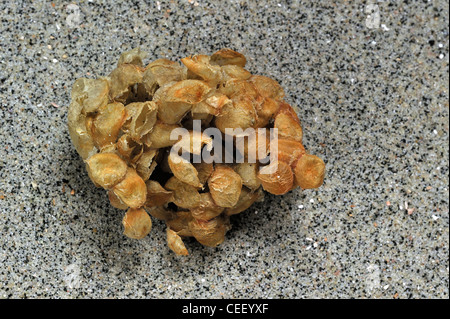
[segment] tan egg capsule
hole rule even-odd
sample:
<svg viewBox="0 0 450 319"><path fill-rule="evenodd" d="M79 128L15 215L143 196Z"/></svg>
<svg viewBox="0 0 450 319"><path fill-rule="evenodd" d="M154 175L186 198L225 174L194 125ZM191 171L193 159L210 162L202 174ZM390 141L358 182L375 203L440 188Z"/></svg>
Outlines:
<svg viewBox="0 0 450 319"><path fill-rule="evenodd" d="M221 49L213 54L210 59L211 63L223 66L224 65L236 65L242 67L244 67L246 63L246 59L245 56L240 53L237 52L230 49Z"/></svg>
<svg viewBox="0 0 450 319"><path fill-rule="evenodd" d="M153 101L158 104L158 102L166 101L166 99L168 92L171 87L177 83L177 81L169 81L171 82L167 82L163 85L159 87L158 88L154 93L152 101Z"/></svg>
<svg viewBox="0 0 450 319"><path fill-rule="evenodd" d="M223 81L227 81L232 79L236 79L247 80L252 76L250 72L246 70L242 67L235 65L225 65L221 67Z"/></svg>
<svg viewBox="0 0 450 319"><path fill-rule="evenodd" d="M195 75L191 78L197 78L201 79L207 83L214 88L221 79L221 70L219 66L210 64L209 57L205 55L193 55L195 56L188 57L181 59L181 62L187 67L188 71L188 77Z"/></svg>
<svg viewBox="0 0 450 319"><path fill-rule="evenodd" d="M281 103L281 107L275 117L274 128L278 129L278 136L283 138L290 139L300 142L302 141L303 134L301 125L296 113L290 105L286 103Z"/></svg>
<svg viewBox="0 0 450 319"><path fill-rule="evenodd" d="M181 68L181 67L179 64L179 63L172 61L168 59L160 58L162 59L158 59L148 64L145 68L145 70L152 69L150 68L164 67L168 67L166 68L173 67L177 67L177 66ZM175 81L179 80L178 78L174 80L172 81ZM168 76L164 76L162 77L166 77ZM162 73L164 72L159 72Z"/></svg>
<svg viewBox="0 0 450 319"><path fill-rule="evenodd" d="M75 148L80 156L84 159L86 159L97 153L98 151L90 134L86 126L86 116L80 112L82 112L82 105L75 101L72 101L69 107L68 120L68 126L70 137Z"/></svg>
<svg viewBox="0 0 450 319"><path fill-rule="evenodd" d="M108 144L101 149L101 153L112 153L116 154L120 156L120 154L117 150L117 145L115 144Z"/></svg>
<svg viewBox="0 0 450 319"><path fill-rule="evenodd" d="M231 102L231 100L225 95L217 92L213 92L215 93L209 95L205 100L206 105L207 104L214 109L214 112L210 113L211 114L216 115L220 113L223 106Z"/></svg>
<svg viewBox="0 0 450 319"><path fill-rule="evenodd" d="M151 101L145 102L137 102L128 104L126 108L128 116L126 121L123 126L123 131L125 132L135 140L140 141L143 136L151 132L156 122L157 116L157 107L155 103Z"/></svg>
<svg viewBox="0 0 450 319"><path fill-rule="evenodd" d="M304 189L311 189L320 187L323 183L325 172L325 164L322 159L314 155L308 154L304 154L298 161L294 169L295 181L297 185Z"/></svg>
<svg viewBox="0 0 450 319"><path fill-rule="evenodd" d="M145 205L146 207L161 206L165 205L166 204L171 201L172 197L172 192L167 190L161 186L159 182L151 180L146 181L147 193L147 199Z"/></svg>
<svg viewBox="0 0 450 319"><path fill-rule="evenodd" d="M160 121L157 121L153 128L153 130L142 138L143 143L154 148L158 149L172 146L180 139L171 139L170 136L172 131L178 128L181 128L181 126L177 124L166 124Z"/></svg>
<svg viewBox="0 0 450 319"><path fill-rule="evenodd" d="M130 207L135 208L141 207L145 204L147 196L147 189L145 183L142 178L138 175L134 169L128 167L125 177L121 182L114 186L113 191L122 201L124 203Z"/></svg>
<svg viewBox="0 0 450 319"><path fill-rule="evenodd" d="M87 114L85 118L85 124L87 131L91 136L92 134L93 128L93 124L95 116L94 114Z"/></svg>
<svg viewBox="0 0 450 319"><path fill-rule="evenodd" d="M158 219L161 220L167 221L176 218L176 213L173 212L167 209L162 206L155 206L151 207L146 207L147 212L153 217Z"/></svg>
<svg viewBox="0 0 450 319"><path fill-rule="evenodd" d="M125 215L123 219L122 223L124 227L124 235L130 238L135 239L141 239L148 235L151 230L152 226L151 218L144 209L140 208L138 209L134 208L130 208Z"/></svg>
<svg viewBox="0 0 450 319"><path fill-rule="evenodd" d="M285 94L283 90L277 81L267 77L259 75L253 75L249 80L255 87L258 93L262 96L266 98L272 98L278 100L282 100Z"/></svg>
<svg viewBox="0 0 450 319"><path fill-rule="evenodd" d="M115 103L107 104L106 106L100 109L98 113L93 119L91 131L95 144L101 149L112 144L116 142L120 131L123 124L124 124L127 117L127 113L122 103Z"/></svg>
<svg viewBox="0 0 450 319"><path fill-rule="evenodd" d="M168 102L178 102L192 104L198 103L204 99L211 89L205 82L197 80L182 80L169 87L167 91L167 94L164 99Z"/></svg>
<svg viewBox="0 0 450 319"><path fill-rule="evenodd" d="M258 165L257 163L238 163L233 166L233 168L240 176L242 180L243 185L251 189L251 190L255 190L259 188L261 184L257 177L257 174L259 170Z"/></svg>
<svg viewBox="0 0 450 319"><path fill-rule="evenodd" d="M143 74L142 84L145 91L147 95L153 99L153 97L156 91L162 86L158 82L158 77L154 74L152 69L146 69Z"/></svg>
<svg viewBox="0 0 450 319"><path fill-rule="evenodd" d="M174 218L166 220L166 223L168 227L176 232L180 236L189 237L193 236L191 231L189 228L189 223L193 218L190 212L188 211L179 211L174 214L175 216Z"/></svg>
<svg viewBox="0 0 450 319"><path fill-rule="evenodd" d="M181 102L177 102L157 101L158 111L158 119L164 123L173 125L178 124L191 109L192 105L187 103Z"/></svg>
<svg viewBox="0 0 450 319"><path fill-rule="evenodd" d="M171 82L167 83L156 91L153 99L158 106L158 118L163 122L169 124L178 124L182 119L191 109L193 104L198 103L203 100L206 95L210 90L209 86L204 82L196 80L184 80L177 82Z"/></svg>
<svg viewBox="0 0 450 319"><path fill-rule="evenodd" d="M112 206L118 209L124 210L128 209L128 205L127 205L124 203L122 201L112 190L109 190L108 193L108 197Z"/></svg>
<svg viewBox="0 0 450 319"><path fill-rule="evenodd" d="M193 217L197 219L205 220L209 220L218 216L224 211L224 208L217 205L215 203L210 193L202 193L200 194L201 198L200 203L198 207L193 208L190 210Z"/></svg>
<svg viewBox="0 0 450 319"><path fill-rule="evenodd" d="M292 166L296 163L298 159L306 153L304 146L301 143L294 140L288 140L283 138L279 138L277 147L278 149L278 160L286 163Z"/></svg>
<svg viewBox="0 0 450 319"><path fill-rule="evenodd" d="M76 101L83 107L83 111L85 114L94 112L99 109L105 106L108 102L109 85L107 80L102 78L98 79L94 79L80 78L74 84L72 89L71 94L72 101Z"/></svg>
<svg viewBox="0 0 450 319"><path fill-rule="evenodd" d="M132 139L132 137L127 134L123 134L118 140L116 144L117 146L117 150L121 156L122 156L128 161L132 163L136 163L142 155L143 154L144 146L140 143L139 143Z"/></svg>
<svg viewBox="0 0 450 319"><path fill-rule="evenodd" d="M183 69L178 63L171 61L167 59L159 59L146 66L143 76L143 83L146 89L151 95L160 87L170 82L183 80L185 77Z"/></svg>
<svg viewBox="0 0 450 319"><path fill-rule="evenodd" d="M172 198L173 203L182 208L189 209L198 206L200 202L201 198L197 188L191 185L185 183L175 177L172 177L166 182L165 187L167 189L173 191L173 200Z"/></svg>
<svg viewBox="0 0 450 319"><path fill-rule="evenodd" d="M252 127L256 124L257 117L253 102L251 98L245 96L241 96L233 100L233 103L226 104L222 109L219 115L215 119L215 125L221 132L226 133L226 129L233 129L240 128L244 130Z"/></svg>
<svg viewBox="0 0 450 319"><path fill-rule="evenodd" d="M114 186L124 179L126 175L127 171L127 165L117 154L111 153L99 153L90 157L86 162L86 167L89 175L93 182L98 185L104 188L108 189Z"/></svg>
<svg viewBox="0 0 450 319"><path fill-rule="evenodd" d="M266 166L260 169L258 173L258 177L264 189L265 190L275 195L281 195L286 193L292 189L294 180L293 173L289 165L289 164L280 161L276 162L273 162Z"/></svg>
<svg viewBox="0 0 450 319"><path fill-rule="evenodd" d="M169 228L167 228L167 239L168 247L174 252L178 255L182 255L185 256L189 255L189 254L180 236L174 231Z"/></svg>
<svg viewBox="0 0 450 319"><path fill-rule="evenodd" d="M195 104L192 108L191 112L194 113L204 113L212 115L216 115L220 114L222 109L225 105L231 103L232 101L225 95L217 92L209 96L204 100L199 103Z"/></svg>
<svg viewBox="0 0 450 319"><path fill-rule="evenodd" d="M201 184L205 184L211 175L214 169L214 167L213 163L207 163L204 162L200 163L195 163L193 164L198 173L198 178Z"/></svg>
<svg viewBox="0 0 450 319"><path fill-rule="evenodd" d="M112 100L123 103L126 101L130 92L130 87L134 85L142 82L143 73L141 67L131 64L120 64L116 69L111 72L109 76L110 80L110 88L109 95Z"/></svg>
<svg viewBox="0 0 450 319"><path fill-rule="evenodd" d="M133 49L129 51L124 52L121 54L118 63L118 67L122 64L131 64L136 65L141 67L143 66L143 62L142 61L147 55L148 54L142 51L141 51L139 47Z"/></svg>
<svg viewBox="0 0 450 319"><path fill-rule="evenodd" d="M176 178L185 183L195 187L199 188L203 186L200 182L198 177L198 173L193 164L184 159L180 156L171 151L168 157L168 162L170 169Z"/></svg>
<svg viewBox="0 0 450 319"><path fill-rule="evenodd" d="M139 175L144 181L148 180L156 167L157 163L154 158L158 155L158 150L154 149L149 149L144 151L140 157L136 162L136 170Z"/></svg>
<svg viewBox="0 0 450 319"><path fill-rule="evenodd" d="M238 202L233 207L225 209L224 213L228 216L239 214L247 209L254 203L258 201L262 201L264 198L264 193L260 187L257 191L252 191L245 187L243 187Z"/></svg>
<svg viewBox="0 0 450 319"><path fill-rule="evenodd" d="M207 221L196 219L192 219L189 223L189 228L192 234L196 239L197 241L206 246L215 247L220 244L224 241L226 232L230 229L229 218L222 215Z"/></svg>
<svg viewBox="0 0 450 319"><path fill-rule="evenodd" d="M240 176L231 168L227 166L223 165L219 165L215 167L215 168L211 176L208 181L208 184L212 198L217 205L221 207L233 207L237 202L239 198L242 187L242 180Z"/></svg>
<svg viewBox="0 0 450 319"><path fill-rule="evenodd" d="M280 107L280 103L277 101L271 98L260 98L260 102L259 105L258 103L256 108L257 112L257 121L255 127L266 127L278 111Z"/></svg>
<svg viewBox="0 0 450 319"><path fill-rule="evenodd" d="M259 94L253 84L248 81L239 79L232 79L223 83L219 88L219 93L223 94L232 99L234 96L246 96L253 99L257 98Z"/></svg>

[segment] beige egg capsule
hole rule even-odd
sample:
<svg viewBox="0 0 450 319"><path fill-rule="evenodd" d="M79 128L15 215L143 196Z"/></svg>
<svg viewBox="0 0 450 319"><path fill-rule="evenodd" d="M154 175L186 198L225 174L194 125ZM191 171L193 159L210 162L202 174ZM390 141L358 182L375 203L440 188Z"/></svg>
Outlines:
<svg viewBox="0 0 450 319"><path fill-rule="evenodd" d="M143 136L151 132L156 122L157 116L157 107L155 103L156 102L149 101L145 102L137 102L126 105L127 119L124 123L122 128L124 132L128 134L132 139L136 141L140 141Z"/></svg>
<svg viewBox="0 0 450 319"><path fill-rule="evenodd" d="M240 128L243 130L254 127L257 120L257 116L254 104L254 101L250 97L243 95L244 96L239 96L233 99L232 103L224 105L219 115L216 116L215 121L216 126L222 133L226 133L227 129L233 129Z"/></svg>
<svg viewBox="0 0 450 319"><path fill-rule="evenodd" d="M270 193L276 195L281 195L286 193L292 189L294 180L293 173L290 167L287 163L280 161L276 162L273 162L267 166L263 167L258 173L258 177L264 189Z"/></svg>
<svg viewBox="0 0 450 319"><path fill-rule="evenodd" d="M90 133L90 131L86 126L86 116L82 112L82 105L76 101L72 101L69 106L68 117L68 128L70 137L73 144L76 150L82 159L86 159L99 152Z"/></svg>
<svg viewBox="0 0 450 319"><path fill-rule="evenodd" d="M227 81L232 79L236 79L247 80L252 76L250 72L246 70L242 67L235 65L225 65L221 67L223 81Z"/></svg>
<svg viewBox="0 0 450 319"><path fill-rule="evenodd" d="M127 205L111 190L109 190L108 193L108 197L112 206L118 209L124 210L128 209L128 205Z"/></svg>
<svg viewBox="0 0 450 319"><path fill-rule="evenodd" d="M150 180L149 179L146 183L147 191L147 199L145 205L146 207L161 206L165 205L166 204L171 201L173 192L167 190L163 187L162 187L158 181Z"/></svg>
<svg viewBox="0 0 450 319"><path fill-rule="evenodd" d="M225 95L230 98L237 96L248 96L249 98L256 99L259 94L253 84L246 80L238 79L232 79L223 83L218 89L220 93Z"/></svg>
<svg viewBox="0 0 450 319"><path fill-rule="evenodd" d="M249 189L245 187L243 187L238 201L233 207L225 209L224 213L228 216L239 214L249 208L253 203L261 201L264 199L264 193L261 188L257 189L256 191L252 191Z"/></svg>
<svg viewBox="0 0 450 319"><path fill-rule="evenodd" d="M156 161L156 157L158 154L158 150L154 149L146 149L146 147L144 147L144 151L140 157L136 162L136 171L143 180L146 181L148 180L156 167L158 163Z"/></svg>
<svg viewBox="0 0 450 319"><path fill-rule="evenodd" d="M179 139L171 139L170 136L173 130L177 129L182 127L177 124L167 124L160 121L157 121L154 126L152 131L146 135L142 138L142 142L147 145L157 149L173 146Z"/></svg>
<svg viewBox="0 0 450 319"><path fill-rule="evenodd" d="M167 221L172 220L176 218L176 213L172 211L167 209L163 206L157 206L149 207L145 206L147 211L151 216L160 220Z"/></svg>
<svg viewBox="0 0 450 319"><path fill-rule="evenodd" d="M201 188L203 186L200 182L198 177L198 173L193 164L184 159L180 156L171 151L168 157L168 162L170 169L176 178L177 178L182 182L197 188Z"/></svg>
<svg viewBox="0 0 450 319"><path fill-rule="evenodd" d="M74 84L71 93L71 97L72 101L78 102L83 108L83 113L85 114L94 112L103 107L108 103L109 84L106 78L95 79L79 78Z"/></svg>
<svg viewBox="0 0 450 319"><path fill-rule="evenodd" d="M158 59L147 65L144 72L143 77L143 83L147 91L152 95L159 88L170 82L180 81L185 79L185 72L181 66L177 62L171 61L167 59Z"/></svg>
<svg viewBox="0 0 450 319"><path fill-rule="evenodd" d="M138 161L142 154L144 150L144 146L141 142L136 142L130 135L126 134L123 134L118 140L116 144L118 153L125 159L129 162L134 164Z"/></svg>
<svg viewBox="0 0 450 319"><path fill-rule="evenodd" d="M128 167L126 174L124 178L121 182L116 185L112 189L117 196L121 199L121 201L130 207L135 208L141 207L145 204L147 196L147 189L144 181L136 172L133 168Z"/></svg>
<svg viewBox="0 0 450 319"><path fill-rule="evenodd" d="M215 64L223 66L224 65L236 65L242 67L244 67L246 63L246 59L244 55L230 49L222 49L212 54L212 55L210 60L212 64Z"/></svg>
<svg viewBox="0 0 450 319"><path fill-rule="evenodd" d="M186 256L189 255L188 251L185 246L180 236L174 231L169 228L168 227L166 231L167 235L167 239L168 247L174 252L178 255Z"/></svg>
<svg viewBox="0 0 450 319"><path fill-rule="evenodd" d="M256 163L238 163L233 166L233 168L240 176L242 180L243 185L251 189L251 190L255 190L259 188L261 184L257 177L257 174L259 169L259 165Z"/></svg>
<svg viewBox="0 0 450 319"><path fill-rule="evenodd" d="M265 76L257 75L253 75L249 80L254 86L259 94L264 97L271 98L278 100L283 99L284 95L284 91L281 87L278 82L272 79Z"/></svg>
<svg viewBox="0 0 450 319"><path fill-rule="evenodd" d="M210 220L205 220L193 219L188 223L190 231L195 238L199 242L203 245L211 247L215 247L220 244L224 241L226 232L230 229L229 217L227 216L221 215L217 217Z"/></svg>
<svg viewBox="0 0 450 319"><path fill-rule="evenodd" d="M86 162L86 167L89 175L93 182L98 185L104 188L108 189L113 187L125 178L127 171L127 165L117 154L111 153L99 153L90 157Z"/></svg>
<svg viewBox="0 0 450 319"><path fill-rule="evenodd" d="M293 108L289 104L285 103L281 103L280 109L275 117L274 128L278 129L278 134L280 138L292 139L301 143L303 136L302 126L301 128L300 122Z"/></svg>
<svg viewBox="0 0 450 319"><path fill-rule="evenodd" d="M188 57L181 59L181 62L187 67L188 71L188 78L197 79L201 79L211 87L215 87L221 80L221 70L220 66L210 64L210 60L209 56L203 55L193 55L195 56Z"/></svg>
<svg viewBox="0 0 450 319"><path fill-rule="evenodd" d="M280 107L280 102L277 101L271 98L266 97L266 98L259 97L259 98L256 104L257 117L257 121L256 122L255 127L266 127L273 118L278 111Z"/></svg>
<svg viewBox="0 0 450 319"><path fill-rule="evenodd" d="M173 214L176 215L172 218L165 221L168 227L176 232L180 236L186 237L190 237L193 236L191 231L189 227L189 222L193 220L193 218L190 212L188 211L179 211Z"/></svg>
<svg viewBox="0 0 450 319"><path fill-rule="evenodd" d="M156 91L153 97L153 101L157 104L158 112L158 119L162 122L168 124L178 124L183 118L191 109L193 104L197 103L199 102L192 103L188 103L189 98L187 96L184 100L179 97L174 97L174 93L177 93L175 89L171 88L180 82L168 82L163 86ZM186 89L186 93L189 93L190 90ZM179 87L180 85L176 86Z"/></svg>
<svg viewBox="0 0 450 319"><path fill-rule="evenodd" d="M152 226L151 218L150 217L145 210L141 208L137 209L134 208L130 208L125 215L122 221L124 228L124 235L130 238L135 239L142 239L150 233Z"/></svg>
<svg viewBox="0 0 450 319"><path fill-rule="evenodd" d="M294 140L288 140L283 138L279 138L277 147L278 155L278 160L286 163L292 166L296 163L298 159L306 153L304 146L301 143Z"/></svg>
<svg viewBox="0 0 450 319"><path fill-rule="evenodd" d="M294 169L295 181L297 185L304 189L309 189L316 188L320 187L323 183L325 174L325 164L323 160L318 157L314 155L308 154L304 154L298 161Z"/></svg>
<svg viewBox="0 0 450 319"><path fill-rule="evenodd" d="M208 184L212 198L217 205L221 207L232 207L236 204L239 199L240 194L242 187L242 180L239 174L235 172L232 168L224 165L219 165L215 167L215 168L211 176L208 181Z"/></svg>
<svg viewBox="0 0 450 319"><path fill-rule="evenodd" d="M142 82L143 73L143 69L137 65L131 64L120 64L117 68L112 71L109 76L110 81L110 88L109 95L111 100L123 103L126 101L130 92L130 87L134 85Z"/></svg>
<svg viewBox="0 0 450 319"><path fill-rule="evenodd" d="M189 209L198 206L200 203L201 198L197 188L191 185L185 183L175 177L172 177L166 182L165 187L167 189L173 191L173 198L172 200L174 204L182 208Z"/></svg>
<svg viewBox="0 0 450 319"><path fill-rule="evenodd" d="M147 53L142 51L139 47L133 49L129 51L123 52L120 56L119 60L118 61L118 67L122 64L133 64L142 67L143 65L143 61L142 61L147 55Z"/></svg>
<svg viewBox="0 0 450 319"><path fill-rule="evenodd" d="M117 141L118 136L122 127L126 120L128 116L127 112L123 104L118 102L108 104L99 110L97 114L93 119L91 129L91 133L94 141L97 146L101 149L110 146Z"/></svg>
<svg viewBox="0 0 450 319"><path fill-rule="evenodd" d="M201 198L199 206L190 209L193 218L204 220L209 220L218 216L224 211L224 208L217 205L214 201L210 193L202 193L200 194Z"/></svg>

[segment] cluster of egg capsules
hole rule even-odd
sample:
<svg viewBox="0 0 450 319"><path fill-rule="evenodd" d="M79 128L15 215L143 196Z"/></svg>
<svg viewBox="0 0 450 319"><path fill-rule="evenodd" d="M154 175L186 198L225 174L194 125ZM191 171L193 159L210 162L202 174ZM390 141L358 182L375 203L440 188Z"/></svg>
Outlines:
<svg viewBox="0 0 450 319"><path fill-rule="evenodd" d="M242 54L229 49L223 49L211 55L195 55L181 59L182 65L166 59L159 59L144 67L142 60L146 55L137 48L121 54L117 67L108 76L95 79L80 78L74 83L68 117L69 134L76 149L85 162L89 176L96 186L106 189L111 203L115 208L127 210L123 219L124 235L140 240L150 232L152 225L150 215L167 223L167 245L178 255L188 255L182 237L193 237L203 245L214 247L223 242L226 233L230 228L230 216L243 212L255 202L263 200L263 190L276 195L284 194L297 187L305 189L318 187L323 183L325 166L321 159L306 152L302 142L303 132L295 110L285 101L283 89L275 80L259 75L253 75L245 69L246 59ZM221 161L179 161L170 149L181 142L192 156L199 155L201 148L211 146L211 138L202 132L207 128L217 128L224 137L232 129L266 129L268 134L246 139L238 162L228 163ZM182 139L173 139L172 132L181 128L188 130L188 144ZM269 129L276 129L278 138L275 152L270 148ZM201 131L194 130L196 120L201 123ZM261 158L276 158L264 164ZM247 151L252 147L257 150L256 155ZM264 174L263 168L273 167Z"/></svg>

